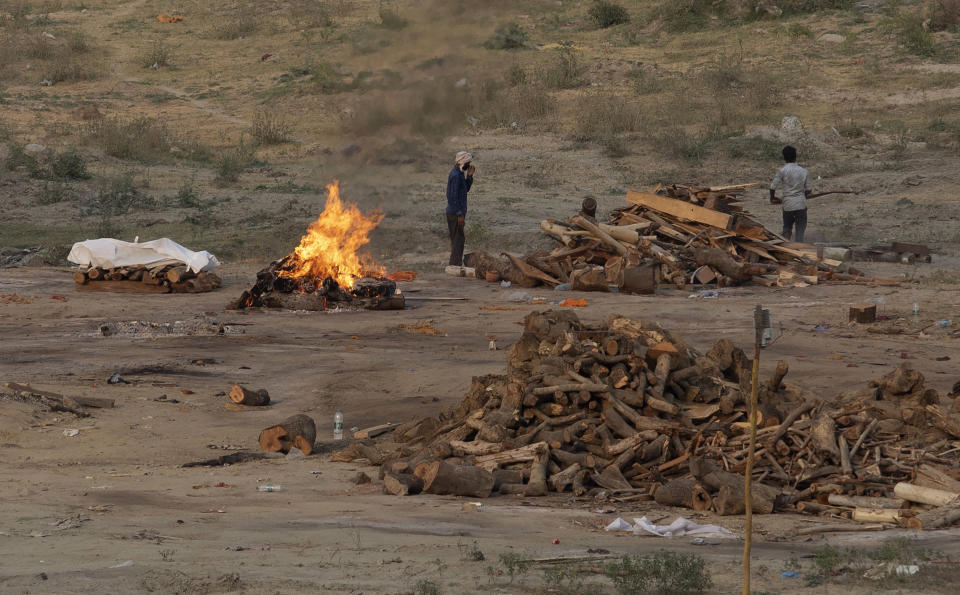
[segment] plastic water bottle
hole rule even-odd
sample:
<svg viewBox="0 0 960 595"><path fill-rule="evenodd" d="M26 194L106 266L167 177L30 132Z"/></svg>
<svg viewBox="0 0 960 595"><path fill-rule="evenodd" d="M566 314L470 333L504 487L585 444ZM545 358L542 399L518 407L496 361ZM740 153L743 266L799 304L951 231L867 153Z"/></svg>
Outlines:
<svg viewBox="0 0 960 595"><path fill-rule="evenodd" d="M913 303L912 310L912 315L915 317L919 316L920 310L918 301L914 301Z"/></svg>
<svg viewBox="0 0 960 595"><path fill-rule="evenodd" d="M261 484L256 487L258 492L275 492L282 491L283 487L279 485L265 484Z"/></svg>
<svg viewBox="0 0 960 595"><path fill-rule="evenodd" d="M334 431L334 440L343 440L343 416L342 411L338 409L335 414L333 427Z"/></svg>

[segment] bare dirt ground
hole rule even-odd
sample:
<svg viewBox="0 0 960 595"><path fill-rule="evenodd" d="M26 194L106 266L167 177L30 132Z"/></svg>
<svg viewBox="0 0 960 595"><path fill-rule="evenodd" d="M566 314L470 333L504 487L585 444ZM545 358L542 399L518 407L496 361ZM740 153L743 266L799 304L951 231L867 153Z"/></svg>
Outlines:
<svg viewBox="0 0 960 595"><path fill-rule="evenodd" d="M428 580L447 593L543 592L542 564L511 582L497 556L509 552L533 559L566 556L593 559L665 548L698 552L708 560L717 592L739 591L740 543L695 548L686 540L606 534L601 528L618 516L670 522L677 514L742 531L742 519L664 509L651 503L617 504L559 499L487 498L480 513L462 510L463 499L429 496L402 498L383 495L374 468L329 462L329 426L336 408L344 410L347 427L402 421L454 407L475 375L502 371L506 350L520 334L523 314L549 305L520 304L516 310L484 311L482 305L511 306L508 289L478 281L432 276L402 284L410 303L406 311L319 313L224 311L225 303L250 283L255 267L229 266L222 290L204 295L134 296L76 292L66 270L5 270L0 273L0 293L24 298L0 305L0 377L65 394L112 397L118 406L81 419L9 400L0 409L0 541L4 554L0 591L13 593L148 592L301 592L406 593ZM956 286L873 289L823 285L799 289L738 288L719 298L693 299L673 289L651 297L591 293L579 316L593 322L615 312L660 322L703 350L721 336L749 345L751 310L755 302L771 308L780 338L761 354L764 374L781 358L790 363L790 379L826 397L862 386L908 357L938 391L947 392L956 380L957 333L928 327L956 310ZM754 588L771 592L832 592L779 577L788 564L827 543L864 545L901 534L952 556L960 553L959 530L918 533L902 531L797 538L795 529L819 521L794 515L758 516ZM324 447L320 454L295 460L272 460L215 468L180 468L181 463L214 457L233 447L255 450L258 430L300 411L317 419ZM100 326L131 321L215 323L227 329L221 336L101 336ZM883 295L887 315L905 314L904 335L872 335L844 321L849 302ZM235 381L268 388L276 403L264 411L226 411L224 391ZM408 334L397 326L428 320L446 336ZM951 592L949 586L925 581L898 585L906 591ZM912 321L907 312L914 299L925 305L920 321ZM350 480L360 470L374 476L373 484L355 485ZM874 592L870 583L844 586L848 592ZM280 484L283 492L256 492L260 483ZM131 384L108 385L106 379L118 372ZM474 546L485 554L485 562L469 559ZM548 291L530 290L531 297L557 298ZM427 297L463 297L462 301L430 301ZM488 337L495 337L500 350L490 351ZM870 272L893 274L895 266Z"/></svg>

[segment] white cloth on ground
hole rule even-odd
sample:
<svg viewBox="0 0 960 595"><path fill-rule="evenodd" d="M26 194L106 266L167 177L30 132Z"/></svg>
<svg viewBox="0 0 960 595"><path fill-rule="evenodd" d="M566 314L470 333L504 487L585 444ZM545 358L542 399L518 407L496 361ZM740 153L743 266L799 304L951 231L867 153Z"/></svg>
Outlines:
<svg viewBox="0 0 960 595"><path fill-rule="evenodd" d="M740 539L737 534L725 528L715 525L701 525L685 518L679 517L669 525L655 525L645 517L635 518L633 527L621 518L616 519L604 529L608 531L631 531L636 535L647 534L663 537L697 536L706 538L725 539Z"/></svg>
<svg viewBox="0 0 960 595"><path fill-rule="evenodd" d="M166 264L185 264L192 272L210 271L220 266L218 259L212 254L206 251L194 252L167 238L138 243L127 242L111 238L101 238L75 243L67 257L70 262L80 265L102 268L113 268L140 265L151 267Z"/></svg>

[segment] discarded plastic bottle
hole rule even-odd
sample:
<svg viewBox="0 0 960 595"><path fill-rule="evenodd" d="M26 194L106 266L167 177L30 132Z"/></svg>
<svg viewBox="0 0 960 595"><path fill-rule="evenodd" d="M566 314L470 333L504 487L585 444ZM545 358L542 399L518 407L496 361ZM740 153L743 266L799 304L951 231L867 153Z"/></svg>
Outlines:
<svg viewBox="0 0 960 595"><path fill-rule="evenodd" d="M914 301L913 303L912 310L912 314L914 317L919 316L920 310L918 301Z"/></svg>
<svg viewBox="0 0 960 595"><path fill-rule="evenodd" d="M343 440L343 416L342 411L338 409L335 414L333 427L334 431L334 440Z"/></svg>
<svg viewBox="0 0 960 595"><path fill-rule="evenodd" d="M941 320L937 322L937 326L943 328L944 328L948 327L952 325L952 321L950 320Z"/></svg>
<svg viewBox="0 0 960 595"><path fill-rule="evenodd" d="M283 487L279 485L265 484L261 484L256 487L258 492L275 492L282 491Z"/></svg>

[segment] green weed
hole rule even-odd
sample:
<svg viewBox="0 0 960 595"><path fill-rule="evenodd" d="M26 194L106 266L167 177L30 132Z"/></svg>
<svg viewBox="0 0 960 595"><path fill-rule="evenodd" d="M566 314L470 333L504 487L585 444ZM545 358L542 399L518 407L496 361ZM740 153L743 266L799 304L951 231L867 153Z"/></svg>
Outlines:
<svg viewBox="0 0 960 595"><path fill-rule="evenodd" d="M549 89L570 89L579 87L584 84L583 77L586 67L576 55L576 51L570 43L564 43L556 53L554 61L542 68L540 75L541 81Z"/></svg>
<svg viewBox="0 0 960 595"><path fill-rule="evenodd" d="M608 563L605 568L605 574L620 595L630 595L642 593L652 589L662 592L673 593L691 593L702 592L711 588L713 584L704 559L696 554L677 553L666 550L660 550L651 554L632 556L625 555L617 561Z"/></svg>
<svg viewBox="0 0 960 595"><path fill-rule="evenodd" d="M251 123L250 134L254 141L260 145L270 145L281 144L289 141L292 130L292 126L277 112L271 109L265 107L257 110L254 115Z"/></svg>
<svg viewBox="0 0 960 595"><path fill-rule="evenodd" d="M484 42L484 46L488 49L501 50L507 50L524 48L529 40L529 37L525 30L516 22L511 22L497 28L491 36Z"/></svg>
<svg viewBox="0 0 960 595"><path fill-rule="evenodd" d="M532 562L527 558L519 554L512 552L500 554L499 559L505 570L509 578L511 584L515 578L524 576L530 569Z"/></svg>

